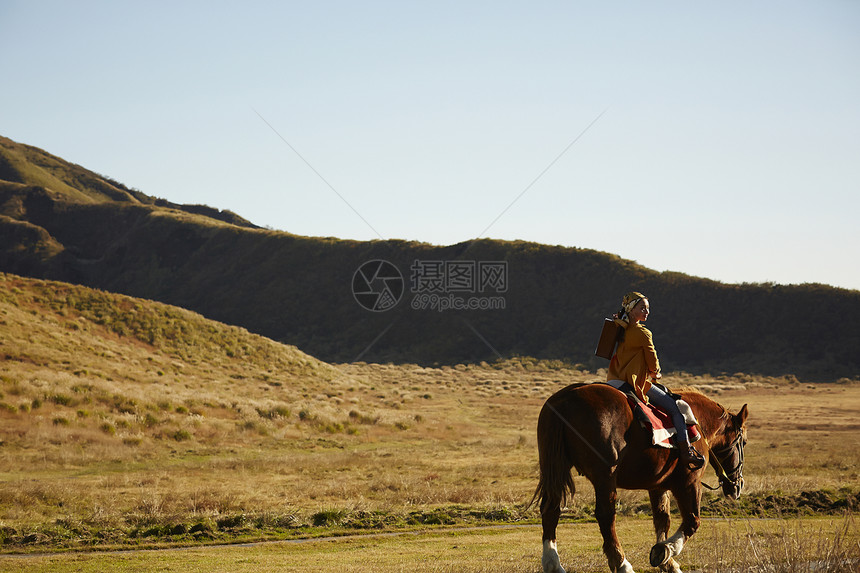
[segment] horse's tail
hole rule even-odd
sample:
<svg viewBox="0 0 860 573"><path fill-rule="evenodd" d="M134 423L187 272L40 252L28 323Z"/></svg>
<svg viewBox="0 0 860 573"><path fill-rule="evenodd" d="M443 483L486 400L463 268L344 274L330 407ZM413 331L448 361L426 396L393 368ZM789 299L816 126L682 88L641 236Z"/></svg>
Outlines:
<svg viewBox="0 0 860 573"><path fill-rule="evenodd" d="M565 439L565 423L557 409L548 402L542 408L538 419L537 432L537 437L539 456L539 481L534 494L527 507L531 507L537 500L542 515L547 507L559 507L567 503L568 495L572 497L576 491L571 470L574 464L569 455L569 451Z"/></svg>

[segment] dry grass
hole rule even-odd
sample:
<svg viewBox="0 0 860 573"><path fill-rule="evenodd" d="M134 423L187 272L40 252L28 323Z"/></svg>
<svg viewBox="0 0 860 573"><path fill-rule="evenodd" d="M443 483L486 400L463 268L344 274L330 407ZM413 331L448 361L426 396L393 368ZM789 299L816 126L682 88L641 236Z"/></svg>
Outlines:
<svg viewBox="0 0 860 573"><path fill-rule="evenodd" d="M393 535L360 536L237 546L199 547L177 551L145 551L32 556L20 557L0 556L0 571L99 573L103 571L201 571L238 573L264 571L275 573L302 572L309 569L358 573L392 573L404 571L430 573L484 573L501 571L509 573L537 573L540 568L539 526L470 530L434 530ZM860 558L859 532L851 519L824 520L819 518L785 522L777 520L753 521L711 521L688 545L682 557L682 563L687 573L854 573ZM589 523L565 523L559 529L561 559L570 573L604 573L607 569L596 525ZM642 518L620 521L618 530L629 558L638 572L657 573L647 563L649 549L653 542L650 524Z"/></svg>
<svg viewBox="0 0 860 573"><path fill-rule="evenodd" d="M0 275L0 357L5 357L0 382L0 534L11 548L125 544L167 539L182 541L292 535L312 527L385 529L451 522L505 521L534 516L520 512L534 490L536 470L535 423L540 406L551 393L572 382L602 379L602 374L526 359L487 364L437 368L372 364L326 365L292 348L172 307L65 285ZM805 490L860 488L857 414L860 410L860 385L800 385L789 379L764 379L738 375L717 379L678 374L665 380L669 386L694 385L734 411L748 401L751 412L746 475L749 494L796 494ZM577 478L578 493L570 515L588 516L593 499L589 485ZM628 514L639 513L647 497L642 492L624 492L619 501Z"/></svg>

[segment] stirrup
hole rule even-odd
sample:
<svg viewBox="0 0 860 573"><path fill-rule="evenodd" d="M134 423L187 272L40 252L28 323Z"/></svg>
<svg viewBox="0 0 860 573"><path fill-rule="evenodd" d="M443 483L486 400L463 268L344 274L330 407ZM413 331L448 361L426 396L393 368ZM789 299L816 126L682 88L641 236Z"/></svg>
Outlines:
<svg viewBox="0 0 860 573"><path fill-rule="evenodd" d="M679 446L679 455L682 460L693 468L697 470L705 466L705 459L691 444L687 444L685 448L684 444Z"/></svg>

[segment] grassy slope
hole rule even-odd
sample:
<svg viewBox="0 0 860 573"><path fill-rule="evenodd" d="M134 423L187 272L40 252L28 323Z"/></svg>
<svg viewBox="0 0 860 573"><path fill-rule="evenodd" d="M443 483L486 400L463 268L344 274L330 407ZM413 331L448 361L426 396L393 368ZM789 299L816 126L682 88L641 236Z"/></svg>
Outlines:
<svg viewBox="0 0 860 573"><path fill-rule="evenodd" d="M326 528L379 528L517 519L535 484L534 424L541 402L553 392L571 382L598 379L600 374L525 358L496 364L433 368L372 364L328 365L289 347L175 307L65 284L0 274L0 534L9 548L94 545L306 535L317 525ZM797 504L801 491L832 488L827 496L844 498L859 486L860 445L854 439L860 407L860 387L851 384L806 386L789 381L739 375L718 380L679 374L666 379L671 386L694 383L732 409L751 404L747 483L753 500L742 511L779 511ZM577 477L579 493L570 515L589 517L591 489ZM641 491L621 494L622 512L636 515L647 505ZM738 508L713 499L707 503L710 512L735 512Z"/></svg>
<svg viewBox="0 0 860 573"><path fill-rule="evenodd" d="M105 203L143 205L184 212L197 215L202 219L216 220L248 228L258 228L248 221L228 210L223 211L204 205L182 205L147 195L110 178L93 172L32 146L21 144L0 135L0 184L16 183L26 187L43 189L54 201L82 205L105 204ZM9 192L0 185L0 192Z"/></svg>
<svg viewBox="0 0 860 573"><path fill-rule="evenodd" d="M163 438L167 428L181 430L185 425L192 434L204 426L185 419L207 412L217 419L241 419L243 412L280 406L276 398L287 380L291 390L308 392L324 384L329 385L338 373L334 368L296 350L241 329L209 321L194 313L179 308L62 283L40 281L2 274L0 280L0 303L2 310L2 353L5 369L3 411L9 415L27 414L36 421L88 431L110 424L139 446ZM147 413L158 417L159 421L138 425ZM223 400L231 394L235 398L228 403Z"/></svg>
<svg viewBox="0 0 860 573"><path fill-rule="evenodd" d="M79 203L95 203L111 201L138 202L127 189L120 186L77 165L71 164L38 148L19 144L7 138L0 137L0 179L48 188L68 201Z"/></svg>

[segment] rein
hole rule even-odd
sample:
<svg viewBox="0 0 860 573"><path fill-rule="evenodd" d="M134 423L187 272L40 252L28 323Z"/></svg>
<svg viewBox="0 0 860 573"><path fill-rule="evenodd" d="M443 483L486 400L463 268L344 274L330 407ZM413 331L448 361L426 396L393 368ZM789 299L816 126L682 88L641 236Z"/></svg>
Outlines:
<svg viewBox="0 0 860 573"><path fill-rule="evenodd" d="M738 432L734 440L728 445L718 449L711 449L710 444L702 432L702 437L708 449L712 451L713 455L712 460L718 471L718 477L720 485L725 481L735 485L742 477L741 473L744 459L742 441L743 436L742 432ZM738 460L736 465L728 473L724 468L719 458L735 450L738 452ZM710 490L718 490L720 486L714 487L702 481L700 484Z"/></svg>

